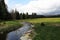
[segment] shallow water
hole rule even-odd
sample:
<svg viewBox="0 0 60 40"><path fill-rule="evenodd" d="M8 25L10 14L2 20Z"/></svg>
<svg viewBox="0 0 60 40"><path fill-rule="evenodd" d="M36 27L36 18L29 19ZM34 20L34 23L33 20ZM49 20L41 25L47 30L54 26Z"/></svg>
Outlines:
<svg viewBox="0 0 60 40"><path fill-rule="evenodd" d="M7 34L7 36L6 40L20 40L20 37L29 30L31 29L31 24L27 23L22 23L23 25L24 26L20 28Z"/></svg>

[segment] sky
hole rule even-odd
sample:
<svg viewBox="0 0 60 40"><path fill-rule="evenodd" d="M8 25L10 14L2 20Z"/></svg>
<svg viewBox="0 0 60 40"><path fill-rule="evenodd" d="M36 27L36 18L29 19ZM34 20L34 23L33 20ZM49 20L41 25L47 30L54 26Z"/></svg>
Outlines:
<svg viewBox="0 0 60 40"><path fill-rule="evenodd" d="M15 11L15 9L19 11L20 13L23 12L21 13L25 12L24 13L28 12L30 14L33 12L38 14L47 15L51 15L60 14L60 0L5 0L5 2L7 5L8 6L8 10L10 10L14 9Z"/></svg>

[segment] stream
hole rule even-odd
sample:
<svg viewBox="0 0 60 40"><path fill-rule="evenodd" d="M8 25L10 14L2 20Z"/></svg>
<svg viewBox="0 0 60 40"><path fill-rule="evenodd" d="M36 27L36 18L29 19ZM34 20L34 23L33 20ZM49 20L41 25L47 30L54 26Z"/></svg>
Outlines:
<svg viewBox="0 0 60 40"><path fill-rule="evenodd" d="M20 28L7 34L7 36L6 40L20 40L20 37L24 34L31 29L31 25L33 25L27 22L22 22L23 26Z"/></svg>

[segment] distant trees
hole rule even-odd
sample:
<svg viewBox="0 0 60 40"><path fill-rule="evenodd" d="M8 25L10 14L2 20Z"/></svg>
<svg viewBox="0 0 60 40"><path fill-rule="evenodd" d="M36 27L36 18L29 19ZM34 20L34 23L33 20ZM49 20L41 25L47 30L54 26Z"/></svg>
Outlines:
<svg viewBox="0 0 60 40"><path fill-rule="evenodd" d="M24 18L22 19L26 19L26 15L23 13L22 17Z"/></svg>
<svg viewBox="0 0 60 40"><path fill-rule="evenodd" d="M36 13L32 13L32 18L36 18L37 13L36 15Z"/></svg>
<svg viewBox="0 0 60 40"><path fill-rule="evenodd" d="M60 15L47 16L41 15L37 15L37 13L32 13L32 15L28 15L30 14L28 12L24 13L20 13L16 10L11 10L13 11L9 12L8 13L7 6L4 1L5 0L1 0L0 3L0 20L15 20L24 19L33 18L37 18L50 17L60 17Z"/></svg>
<svg viewBox="0 0 60 40"><path fill-rule="evenodd" d="M16 20L16 15L13 9L10 13L11 14L11 18L12 20Z"/></svg>
<svg viewBox="0 0 60 40"><path fill-rule="evenodd" d="M29 18L28 13L27 11L25 17L26 15L26 19L28 19Z"/></svg>
<svg viewBox="0 0 60 40"><path fill-rule="evenodd" d="M18 14L20 15L20 19L23 19L23 14L22 13Z"/></svg>
<svg viewBox="0 0 60 40"><path fill-rule="evenodd" d="M16 10L14 11L13 9L10 13L13 20L14 20L18 19L16 20L20 19L20 15L18 11Z"/></svg>
<svg viewBox="0 0 60 40"><path fill-rule="evenodd" d="M15 12L16 19L20 19L20 16L18 11L16 9Z"/></svg>

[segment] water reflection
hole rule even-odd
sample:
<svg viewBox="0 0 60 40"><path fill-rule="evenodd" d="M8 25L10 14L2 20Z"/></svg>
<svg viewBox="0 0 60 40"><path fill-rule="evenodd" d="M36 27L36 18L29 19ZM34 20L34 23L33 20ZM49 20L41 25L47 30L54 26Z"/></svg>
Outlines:
<svg viewBox="0 0 60 40"><path fill-rule="evenodd" d="M23 22L24 26L15 31L13 31L9 33L8 32L7 39L5 40L20 40L20 37L29 30L31 29L31 27L29 23L24 23Z"/></svg>

